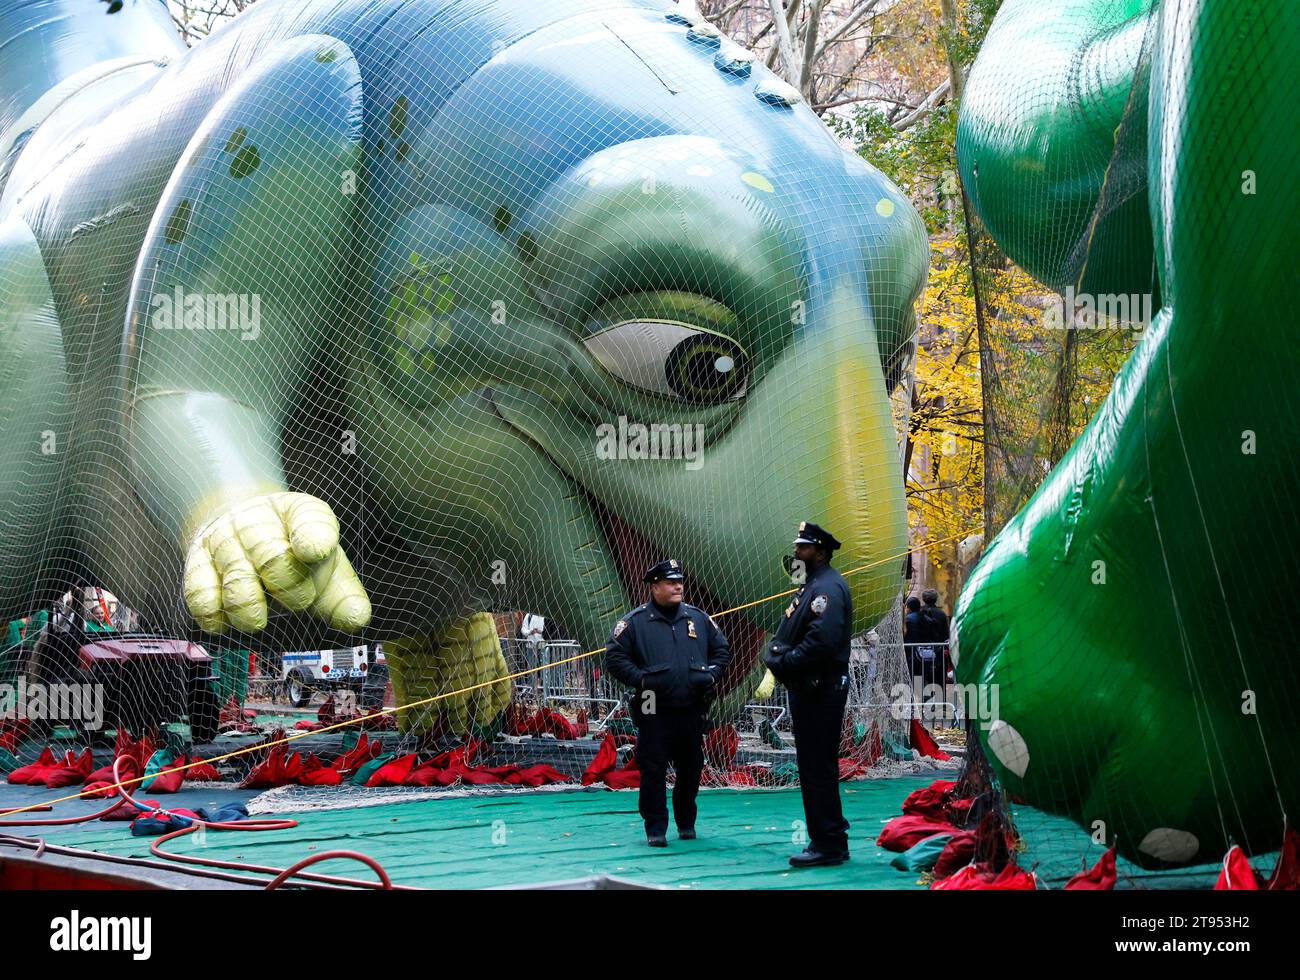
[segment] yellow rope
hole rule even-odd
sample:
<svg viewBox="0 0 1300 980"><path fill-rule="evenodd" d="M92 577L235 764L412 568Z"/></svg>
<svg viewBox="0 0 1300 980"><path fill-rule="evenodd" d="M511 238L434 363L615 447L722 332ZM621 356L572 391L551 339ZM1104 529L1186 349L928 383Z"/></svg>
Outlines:
<svg viewBox="0 0 1300 980"><path fill-rule="evenodd" d="M191 762L183 766L167 767L167 771L184 771L198 765L212 764L272 747L287 744L298 739L362 723L375 717L425 705L464 694L505 681L511 681L539 671L579 661L605 652L605 646L567 658L475 684L456 691L448 692L405 704L379 710L363 716L346 720L309 731L299 732L271 742L263 742L198 762ZM7 819L19 814L33 811L59 803L82 798L87 794L83 792L7 811L0 819ZM793 594L799 590L792 588L754 601L733 607L713 615L715 619ZM905 558L912 549L908 551L874 561L842 573L846 577L886 563ZM141 776L96 789L96 794L105 794L112 790L131 786L155 777L153 776ZM968 529L945 538L921 543L920 548L936 546L968 535L977 529Z"/></svg>

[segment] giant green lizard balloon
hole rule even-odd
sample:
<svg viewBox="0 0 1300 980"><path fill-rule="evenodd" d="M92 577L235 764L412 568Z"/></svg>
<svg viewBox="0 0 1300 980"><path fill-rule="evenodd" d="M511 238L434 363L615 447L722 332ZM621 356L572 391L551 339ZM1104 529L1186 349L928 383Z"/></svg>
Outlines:
<svg viewBox="0 0 1300 980"><path fill-rule="evenodd" d="M547 613L588 650L600 646L620 611L641 600L638 562L673 554L687 566L693 600L717 611L790 587L779 563L799 519L817 519L846 542L842 567L871 566L851 577L859 629L880 619L896 591L906 540L902 479L888 397L907 361L928 251L916 212L874 168L842 149L798 96L734 44L661 0L454 2L450 0L264 0L188 52L158 1L6 0L0 7L0 347L6 382L0 394L0 603L9 615L48 600L74 575L87 576L161 622L254 633L308 643L312 626L388 640L400 698L492 680L505 668L485 610L531 608ZM770 628L777 602L732 618L736 631ZM509 693L502 683L473 714L489 719Z"/></svg>
<svg viewBox="0 0 1300 980"><path fill-rule="evenodd" d="M1300 811L1297 686L1300 676L1289 609L1300 581L1295 488L1300 431L1293 309L1298 277L1293 235L1300 222L1293 82L1300 70L1300 7L1266 0L1009 0L998 14L970 78L958 131L963 179L979 213L1011 257L1052 287L1093 294L1155 293L1158 311L1098 415L1023 510L994 541L964 589L957 612L961 682L997 686L998 719L986 719L980 736L1006 788L1021 800L1072 816L1097 836L1147 866L1220 859L1231 840L1257 854L1273 848Z"/></svg>

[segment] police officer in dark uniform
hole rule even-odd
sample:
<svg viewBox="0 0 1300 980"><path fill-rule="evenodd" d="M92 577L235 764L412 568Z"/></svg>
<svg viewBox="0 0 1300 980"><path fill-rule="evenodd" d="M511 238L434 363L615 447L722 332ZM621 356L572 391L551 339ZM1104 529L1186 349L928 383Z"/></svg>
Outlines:
<svg viewBox="0 0 1300 980"><path fill-rule="evenodd" d="M704 760L702 743L707 709L714 690L731 656L727 639L704 611L683 602L683 573L677 559L666 559L649 568L643 580L650 585L651 601L631 611L615 625L605 651L606 669L617 679L635 690L630 707L639 731L635 756L641 773L639 807L650 846L663 847L667 844L666 770L671 761L676 774L672 803L679 839L695 839L696 801Z"/></svg>
<svg viewBox="0 0 1300 980"><path fill-rule="evenodd" d="M843 720L848 694L848 669L853 618L850 591L842 575L830 565L832 553L842 545L830 532L811 522L801 522L795 541L795 560L805 573L804 583L785 610L784 617L763 657L765 664L788 689L809 844L805 851L789 859L794 867L837 865L849 859L847 829L840 802L838 760Z"/></svg>

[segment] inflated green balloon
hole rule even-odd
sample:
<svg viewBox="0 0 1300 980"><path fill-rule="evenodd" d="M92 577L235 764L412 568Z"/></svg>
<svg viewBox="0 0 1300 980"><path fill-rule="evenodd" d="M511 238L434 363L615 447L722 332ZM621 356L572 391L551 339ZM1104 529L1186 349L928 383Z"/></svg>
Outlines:
<svg viewBox="0 0 1300 980"><path fill-rule="evenodd" d="M1300 809L1297 686L1300 676L1289 609L1300 578L1295 489L1300 430L1293 306L1298 277L1292 234L1300 222L1292 83L1300 69L1300 7L1261 0L1164 0L1158 5L1117 0L1008 0L999 13L971 76L958 130L963 177L982 217L1011 257L1054 287L1097 293L1156 292L1158 311L1097 416L1035 495L989 547L958 603L959 681L996 689L997 719L985 718L980 737L1006 789L1018 799L1066 815L1147 866L1220 859L1232 840L1255 854L1274 848Z"/></svg>
<svg viewBox="0 0 1300 980"><path fill-rule="evenodd" d="M49 601L77 574L106 587L159 623L254 632L301 649L332 629L374 638L437 635L483 610L539 609L588 650L601 646L621 612L642 601L642 564L672 554L687 568L688 599L716 611L790 588L780 562L800 520L817 520L844 541L859 629L878 621L897 592L907 541L902 472L889 400L913 348L913 308L927 269L926 232L912 207L878 171L842 148L797 94L736 45L662 0L482 2L371 0L263 0L188 52L171 33L162 2L138 0L113 13L91 2L32 0L0 7L0 255L0 354L22 387L0 395L7 469L0 477L0 604L9 616ZM777 602L733 617L731 631L772 629ZM748 675L753 658L739 657L731 681Z"/></svg>

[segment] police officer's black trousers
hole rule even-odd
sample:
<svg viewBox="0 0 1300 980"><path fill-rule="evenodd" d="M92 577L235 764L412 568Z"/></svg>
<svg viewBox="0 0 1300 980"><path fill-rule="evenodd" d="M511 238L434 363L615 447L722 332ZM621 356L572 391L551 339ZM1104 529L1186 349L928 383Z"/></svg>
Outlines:
<svg viewBox="0 0 1300 980"><path fill-rule="evenodd" d="M657 713L643 715L638 730L636 758L641 775L639 806L647 836L665 836L668 828L668 815L666 797L666 772L670 762L676 776L673 792L673 815L678 829L694 829L697 811L696 802L704 759L703 755L704 713L702 709L673 709L661 707Z"/></svg>
<svg viewBox="0 0 1300 980"><path fill-rule="evenodd" d="M829 681L824 681L816 687L796 682L788 687L796 747L796 753L808 834L812 848L820 853L831 854L847 853L849 823L844 819L839 794L839 753L848 689Z"/></svg>

